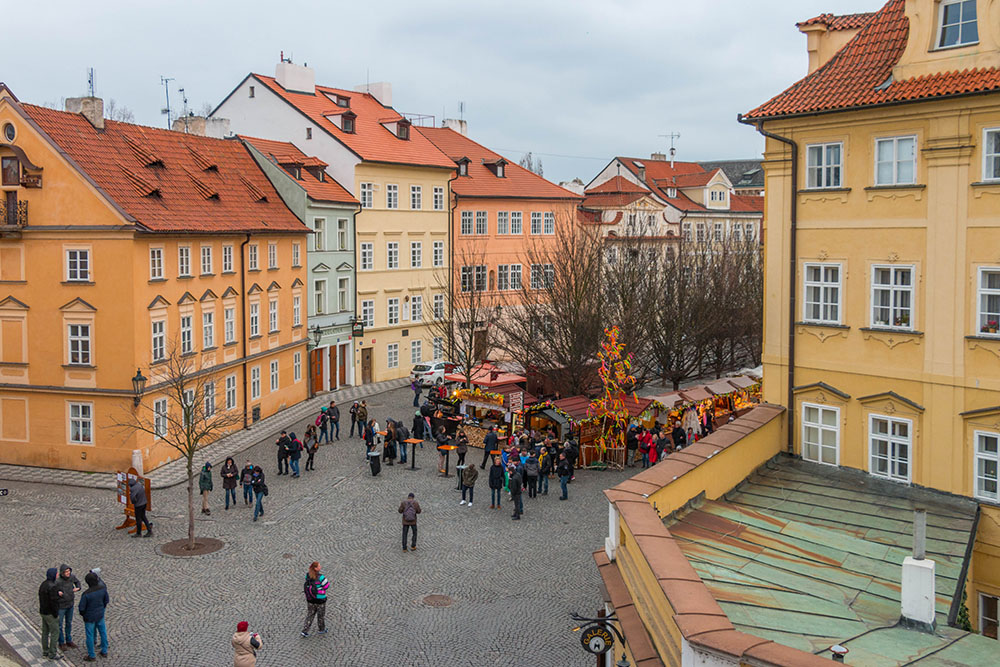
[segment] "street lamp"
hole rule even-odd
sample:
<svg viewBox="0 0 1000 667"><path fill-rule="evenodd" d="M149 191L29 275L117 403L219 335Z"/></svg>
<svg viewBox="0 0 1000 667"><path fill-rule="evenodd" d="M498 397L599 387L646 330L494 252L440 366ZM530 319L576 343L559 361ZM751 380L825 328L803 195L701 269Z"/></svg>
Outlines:
<svg viewBox="0 0 1000 667"><path fill-rule="evenodd" d="M616 663L616 667L630 667L630 663L626 658L626 657L623 651L622 658Z"/></svg>
<svg viewBox="0 0 1000 667"><path fill-rule="evenodd" d="M317 323L311 331L310 329L312 335L315 346L318 347L323 335L323 331Z"/></svg>
<svg viewBox="0 0 1000 667"><path fill-rule="evenodd" d="M141 369L137 368L137 374L132 378L132 382L134 397L134 406L137 407L140 405L142 396L144 392L147 380L146 376L142 376Z"/></svg>

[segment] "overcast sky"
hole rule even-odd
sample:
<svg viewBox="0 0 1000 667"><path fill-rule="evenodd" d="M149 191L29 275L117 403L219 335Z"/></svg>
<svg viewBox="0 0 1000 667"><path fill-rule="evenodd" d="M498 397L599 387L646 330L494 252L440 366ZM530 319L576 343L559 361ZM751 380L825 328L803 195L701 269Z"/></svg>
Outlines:
<svg viewBox="0 0 1000 667"><path fill-rule="evenodd" d="M752 129L737 124L735 116L772 97L806 73L806 37L796 30L795 23L823 12L846 13L878 9L881 0L696 0L508 0L501 2L422 0L415 2L216 1L160 0L88 2L48 0L44 3L5 2L1 78L23 102L58 105L62 98L87 94L87 67L96 71L96 94L133 110L137 123L163 126L164 89L159 77L171 76L171 106L178 104L182 86L194 111L219 102L249 71L272 75L281 51L315 68L318 83L349 89L367 80L392 82L395 108L401 112L456 118L462 100L471 137L515 161L527 150L542 158L545 176L557 182L578 176L586 182L615 154L645 157L670 145L661 135L679 131L678 159L695 161L759 156L763 143Z"/></svg>

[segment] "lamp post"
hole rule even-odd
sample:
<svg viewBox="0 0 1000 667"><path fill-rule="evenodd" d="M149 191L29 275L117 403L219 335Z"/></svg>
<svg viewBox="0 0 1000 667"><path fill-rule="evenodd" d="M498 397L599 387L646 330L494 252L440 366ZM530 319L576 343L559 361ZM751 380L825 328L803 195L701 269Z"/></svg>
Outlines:
<svg viewBox="0 0 1000 667"><path fill-rule="evenodd" d="M310 331L314 342L314 346L318 347L323 335L323 331L317 323Z"/></svg>
<svg viewBox="0 0 1000 667"><path fill-rule="evenodd" d="M314 384L314 366L312 352L318 347L323 335L323 330L317 323L313 328L309 329L313 343L311 348L307 348L308 378L309 376L309 398L315 397Z"/></svg>
<svg viewBox="0 0 1000 667"><path fill-rule="evenodd" d="M141 374L141 369L137 368L137 374L132 378L132 382L134 397L134 406L137 407L140 405L142 396L144 392L147 380L147 378Z"/></svg>

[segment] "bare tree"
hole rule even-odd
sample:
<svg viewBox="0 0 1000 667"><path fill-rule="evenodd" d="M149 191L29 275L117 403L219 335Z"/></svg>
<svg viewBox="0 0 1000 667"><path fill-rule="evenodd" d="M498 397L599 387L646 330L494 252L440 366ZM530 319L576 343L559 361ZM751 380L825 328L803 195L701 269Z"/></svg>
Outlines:
<svg viewBox="0 0 1000 667"><path fill-rule="evenodd" d="M168 410L158 413L154 404L148 400L133 409L133 405L123 406L123 415L112 418L115 426L133 433L144 433L159 439L176 450L186 459L188 503L188 550L195 549L195 527L194 459L198 449L242 424L243 412L216 410L216 389L213 377L209 373L195 368L192 358L181 354L177 345L171 345L166 360L157 369L150 392L159 392L167 400Z"/></svg>
<svg viewBox="0 0 1000 667"><path fill-rule="evenodd" d="M116 121L128 123L133 123L135 119L134 113L127 107L123 105L119 105L114 98L110 98L105 105L104 110L105 119L106 118Z"/></svg>
<svg viewBox="0 0 1000 667"><path fill-rule="evenodd" d="M544 172L542 162L540 158L534 158L532 152L528 151L519 161L519 165L530 171L542 177Z"/></svg>

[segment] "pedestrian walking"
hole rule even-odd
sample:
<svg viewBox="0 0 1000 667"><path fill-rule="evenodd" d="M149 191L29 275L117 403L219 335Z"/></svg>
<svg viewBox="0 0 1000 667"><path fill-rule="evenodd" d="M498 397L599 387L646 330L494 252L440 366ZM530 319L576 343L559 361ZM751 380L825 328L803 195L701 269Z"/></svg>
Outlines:
<svg viewBox="0 0 1000 667"><path fill-rule="evenodd" d="M83 660L91 662L96 660L95 649L96 639L99 632L100 644L100 653L101 657L107 657L109 648L105 617L105 610L110 601L106 586L100 579L97 574L91 571L84 577L89 589L81 595L78 609L85 625L87 655Z"/></svg>
<svg viewBox="0 0 1000 667"><path fill-rule="evenodd" d="M278 467L278 475L288 474L288 448L290 441L286 431L282 430L276 442Z"/></svg>
<svg viewBox="0 0 1000 667"><path fill-rule="evenodd" d="M480 466L480 470L484 470L492 451L497 450L498 435L496 431L496 427L491 426L484 438L483 447L484 445L484 452L482 461Z"/></svg>
<svg viewBox="0 0 1000 667"><path fill-rule="evenodd" d="M56 581L56 586L58 598L58 619L59 623L58 636L59 649L76 648L72 640L72 624L75 593L81 590L80 583L76 576L72 574L72 568L65 564L61 564L59 568L59 575Z"/></svg>
<svg viewBox="0 0 1000 667"><path fill-rule="evenodd" d="M495 456L493 460L493 464L490 469L488 483L491 490L491 502L490 509L500 509L501 505L501 495L505 482L505 473L502 465L500 456Z"/></svg>
<svg viewBox="0 0 1000 667"><path fill-rule="evenodd" d="M39 611L41 618L41 645L43 658L59 660L63 657L58 646L59 638L59 592L56 582L59 572L55 567L47 569L45 579L40 586L38 591L39 605Z"/></svg>
<svg viewBox="0 0 1000 667"><path fill-rule="evenodd" d="M561 453L559 457L559 462L556 468L556 473L559 477L562 494L559 500L564 500L568 499L568 484L572 475L572 468L567 459L565 453Z"/></svg>
<svg viewBox="0 0 1000 667"><path fill-rule="evenodd" d="M410 434L407 428L400 422L395 422L396 443L399 451L401 464L405 464L408 460L407 453L407 444L406 440L410 439Z"/></svg>
<svg viewBox="0 0 1000 667"><path fill-rule="evenodd" d="M329 443L330 439L329 433L330 421L329 415L327 413L327 408L323 407L317 417L314 425L319 429L318 439L321 444L324 442Z"/></svg>
<svg viewBox="0 0 1000 667"><path fill-rule="evenodd" d="M474 487L479 475L479 471L474 465L470 464L463 469L461 474L462 484L462 499L460 505L466 504L466 492L468 492L468 507L472 507L474 494Z"/></svg>
<svg viewBox="0 0 1000 667"><path fill-rule="evenodd" d="M302 442L304 451L307 455L307 460L305 466L305 470L315 470L314 465L314 457L319 445L315 427L310 425L307 429Z"/></svg>
<svg viewBox="0 0 1000 667"><path fill-rule="evenodd" d="M533 450L529 455L524 464L525 485L527 488L529 498L534 498L537 496L538 484L538 480L540 472L540 465L536 454Z"/></svg>
<svg viewBox="0 0 1000 667"><path fill-rule="evenodd" d="M132 503L135 517L136 531L133 537L137 538L142 536L142 529L145 524L146 530L146 537L151 537L151 524L146 515L146 510L148 502L143 478L137 477L129 480L130 494L130 499Z"/></svg>
<svg viewBox="0 0 1000 667"><path fill-rule="evenodd" d="M199 476L199 488L202 498L202 513L207 515L211 514L208 504L208 499L209 495L213 489L213 482L211 473L212 467L211 463L206 461L204 464Z"/></svg>
<svg viewBox="0 0 1000 667"><path fill-rule="evenodd" d="M255 506L254 510L253 521L257 521L258 516L263 516L264 510L262 503L262 498L268 494L268 489L265 480L264 472L260 466L255 466L252 481L252 487L255 497Z"/></svg>
<svg viewBox="0 0 1000 667"><path fill-rule="evenodd" d="M349 411L351 419L351 428L350 432L349 437L354 437L355 433L355 429L358 424L358 419L357 414L359 406L358 401L354 401Z"/></svg>
<svg viewBox="0 0 1000 667"><path fill-rule="evenodd" d="M413 407L420 407L420 399L422 388L420 384L416 379L411 382L411 389L414 393L413 402Z"/></svg>
<svg viewBox="0 0 1000 667"><path fill-rule="evenodd" d="M308 637L314 616L317 621L318 634L326 634L325 619L325 606L329 581L326 576L321 573L321 566L319 562L312 562L306 574L304 586L304 593L307 605L307 614L301 633L301 637Z"/></svg>
<svg viewBox="0 0 1000 667"><path fill-rule="evenodd" d="M408 495L407 499L401 502L398 511L402 516L402 545L403 551L407 551L406 545L408 532L412 529L412 537L410 550L415 551L417 538L417 516L422 511L418 501L415 500L415 494L411 492Z"/></svg>
<svg viewBox="0 0 1000 667"><path fill-rule="evenodd" d="M258 633L250 633L248 630L249 625L247 621L242 621L237 624L237 630L234 634L231 641L234 651L234 667L255 667L257 651L261 649L262 645L262 639Z"/></svg>
<svg viewBox="0 0 1000 667"><path fill-rule="evenodd" d="M245 468L241 471L240 479L240 483L242 487L245 505L249 506L253 501L253 490L252 486L254 469L250 461L246 460Z"/></svg>
<svg viewBox="0 0 1000 667"><path fill-rule="evenodd" d="M514 512L512 515L512 520L520 520L523 509L522 497L523 481L520 470L517 466L513 466L510 470L508 484L512 502L514 506Z"/></svg>
<svg viewBox="0 0 1000 667"><path fill-rule="evenodd" d="M296 478L300 477L300 461L303 449L302 441L298 440L294 432L289 434L289 443L288 448L289 456L292 472L292 477Z"/></svg>
<svg viewBox="0 0 1000 667"><path fill-rule="evenodd" d="M225 510L229 509L231 495L234 508L236 504L236 487L238 482L239 470L236 466L233 457L227 457L223 466L220 472L222 479L225 498Z"/></svg>
<svg viewBox="0 0 1000 667"><path fill-rule="evenodd" d="M550 443L545 443L541 448L538 455L539 467L539 476L537 482L537 492L547 496L548 491L549 477L553 471L553 458L550 448Z"/></svg>
<svg viewBox="0 0 1000 667"><path fill-rule="evenodd" d="M368 423L368 410L367 406L366 401L362 400L356 411L357 420L360 425L364 425ZM365 436L359 432L359 436L363 438Z"/></svg>
<svg viewBox="0 0 1000 667"><path fill-rule="evenodd" d="M330 423L330 433L334 435L338 441L339 439L339 432L340 410L335 401L331 400L326 412Z"/></svg>

